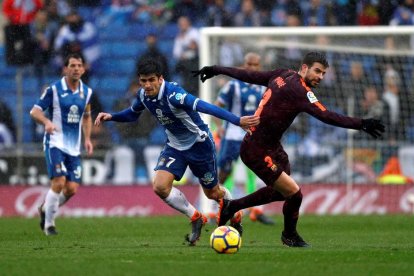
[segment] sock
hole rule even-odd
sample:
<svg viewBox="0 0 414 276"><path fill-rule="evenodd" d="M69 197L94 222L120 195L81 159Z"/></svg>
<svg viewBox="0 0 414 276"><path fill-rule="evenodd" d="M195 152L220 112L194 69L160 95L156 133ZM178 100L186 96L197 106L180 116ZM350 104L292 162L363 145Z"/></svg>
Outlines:
<svg viewBox="0 0 414 276"><path fill-rule="evenodd" d="M59 193L59 201L58 199L59 204L58 205L59 207L63 205L69 200L71 196L65 196L63 192L63 191Z"/></svg>
<svg viewBox="0 0 414 276"><path fill-rule="evenodd" d="M230 199L231 201L232 197L231 193L225 186L221 186L223 189L225 193L224 194L223 198L226 199Z"/></svg>
<svg viewBox="0 0 414 276"><path fill-rule="evenodd" d="M174 187L172 187L172 189L169 195L164 199L163 200L170 206L176 210L184 214L188 217L190 218L193 216L196 211L195 207L189 202L188 201L185 196L181 191Z"/></svg>
<svg viewBox="0 0 414 276"><path fill-rule="evenodd" d="M234 212L251 207L263 205L271 202L278 201L282 201L286 199L281 194L269 186L267 186L262 188L251 194L245 196L241 198L230 201L230 211Z"/></svg>
<svg viewBox="0 0 414 276"><path fill-rule="evenodd" d="M50 189L46 195L44 207L45 213L45 229L46 229L51 226L55 226L55 222L54 221L57 213L59 201L59 194L54 192Z"/></svg>
<svg viewBox="0 0 414 276"><path fill-rule="evenodd" d="M284 231L287 235L291 234L296 233L296 227L299 216L299 208L300 208L303 196L301 192L301 190L299 190L299 191L286 200L283 206L284 222Z"/></svg>

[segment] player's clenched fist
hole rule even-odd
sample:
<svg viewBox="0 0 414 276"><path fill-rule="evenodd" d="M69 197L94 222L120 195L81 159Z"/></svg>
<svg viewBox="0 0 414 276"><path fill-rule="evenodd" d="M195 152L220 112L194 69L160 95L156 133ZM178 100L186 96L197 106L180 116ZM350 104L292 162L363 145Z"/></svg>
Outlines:
<svg viewBox="0 0 414 276"><path fill-rule="evenodd" d="M100 112L97 117L96 116L95 123L93 123L97 126L99 126L101 122L111 120L112 116L112 115L108 113Z"/></svg>

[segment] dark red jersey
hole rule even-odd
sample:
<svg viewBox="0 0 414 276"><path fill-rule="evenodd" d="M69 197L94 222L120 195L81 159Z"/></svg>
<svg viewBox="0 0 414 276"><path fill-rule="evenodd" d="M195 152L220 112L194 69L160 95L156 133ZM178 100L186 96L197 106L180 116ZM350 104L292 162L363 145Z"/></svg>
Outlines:
<svg viewBox="0 0 414 276"><path fill-rule="evenodd" d="M302 112L305 112L328 124L340 127L354 129L361 129L361 119L346 116L330 111L321 103L318 100L311 88L307 86L303 78L296 72L292 70L280 69L270 71L258 72L226 67L214 66L214 71L218 74L222 74L250 83L269 87L263 97L255 114L260 116L260 124L253 129L253 134L246 138L264 146L278 145L283 134L292 123L297 115Z"/></svg>

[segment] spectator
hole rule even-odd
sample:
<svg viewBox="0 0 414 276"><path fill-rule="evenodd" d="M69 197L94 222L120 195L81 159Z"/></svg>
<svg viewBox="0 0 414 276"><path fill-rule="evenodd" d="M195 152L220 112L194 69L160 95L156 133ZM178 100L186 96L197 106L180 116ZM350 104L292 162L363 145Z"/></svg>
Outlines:
<svg viewBox="0 0 414 276"><path fill-rule="evenodd" d="M190 92L196 96L198 96L198 80L195 78L188 77L188 73L192 71L197 70L199 66L198 52L199 42L199 33L196 28L192 27L190 19L185 16L181 16L178 20L179 33L177 35L174 40L173 55L177 62L175 70L177 74L181 75L183 88Z"/></svg>
<svg viewBox="0 0 414 276"><path fill-rule="evenodd" d="M370 26L377 25L380 23L380 19L378 11L378 4L374 4L374 3L369 2L367 3L361 4L361 8L357 11L358 25L365 26Z"/></svg>
<svg viewBox="0 0 414 276"><path fill-rule="evenodd" d="M349 114L353 114L357 107L359 102L362 100L363 94L363 89L370 84L367 78L362 62L357 60L354 60L350 62L348 70L343 75L342 85L341 89L344 94L348 95L348 99L342 99L345 100L352 101L351 106L353 107L353 111L348 111ZM342 107L348 106L348 102L341 102L339 105Z"/></svg>
<svg viewBox="0 0 414 276"><path fill-rule="evenodd" d="M215 0L213 5L209 6L209 7L207 11L206 22L205 24L208 26L215 26L228 27L233 25L232 18L232 14L227 8L225 5L225 1L223 0Z"/></svg>
<svg viewBox="0 0 414 276"><path fill-rule="evenodd" d="M326 4L320 0L313 0L309 1L303 1L302 10L303 12L302 17L303 25L306 26L326 26L328 22L328 10Z"/></svg>
<svg viewBox="0 0 414 276"><path fill-rule="evenodd" d="M33 63L33 45L30 30L30 25L33 21L38 11L42 8L43 4L41 0L28 0L24 1L20 0L4 0L2 9L9 22L5 27L6 49L6 60L9 65L24 65Z"/></svg>
<svg viewBox="0 0 414 276"><path fill-rule="evenodd" d="M245 27L257 27L262 25L260 14L255 8L255 4L254 4L253 0L243 0L242 2L241 11L240 11L235 15L234 22L234 26Z"/></svg>
<svg viewBox="0 0 414 276"><path fill-rule="evenodd" d="M35 19L31 25L31 31L34 41L34 70L38 80L38 85L40 89L44 83L44 76L50 60L53 48L53 42L56 34L59 27L55 22L48 20L48 14L46 10L42 9L36 15Z"/></svg>
<svg viewBox="0 0 414 276"><path fill-rule="evenodd" d="M205 12L207 9L206 2L208 1L202 1L196 0L198 1L190 0L175 0L174 2L173 11L173 15L172 20L173 22L177 21L180 17L187 17L192 22L198 22L198 20L204 16Z"/></svg>
<svg viewBox="0 0 414 276"><path fill-rule="evenodd" d="M356 115L364 119L373 117L371 118L379 119L383 120L385 125L389 127L389 109L387 104L381 99L379 95L376 87L372 85L369 85L364 88L363 94L363 98L359 102L359 106L357 110L357 114ZM373 139L370 137L363 136L358 133L355 133L355 138L359 140L360 139L366 140L367 139ZM386 132L388 132L388 128L386 128Z"/></svg>
<svg viewBox="0 0 414 276"><path fill-rule="evenodd" d="M274 4L273 8L271 12L271 21L273 25L278 26L283 26L287 25L287 19L288 15L293 15L300 16L302 13L300 6L296 0L281 0Z"/></svg>
<svg viewBox="0 0 414 276"><path fill-rule="evenodd" d="M389 67L385 74L384 79L384 88L383 99L387 106L389 110L389 117L386 134L385 136L391 143L395 143L400 137L401 140L404 136L403 119L401 115L401 99L399 94L400 88L400 77L396 71L391 67Z"/></svg>
<svg viewBox="0 0 414 276"><path fill-rule="evenodd" d="M66 24L61 27L54 42L54 49L57 54L56 61L57 65L61 67L62 62L67 55L71 53L76 53L80 54L84 57L86 62L85 67L86 71L83 77L83 81L87 82L98 62L100 55L100 47L99 49L97 30L95 25L90 22L84 21L82 17L75 11L73 11L68 15L66 17Z"/></svg>
<svg viewBox="0 0 414 276"><path fill-rule="evenodd" d="M393 14L389 23L391 26L404 25L414 25L414 0L403 0L401 4L396 8Z"/></svg>
<svg viewBox="0 0 414 276"><path fill-rule="evenodd" d="M239 66L243 64L243 50L242 46L235 37L227 37L223 39L223 43L221 44L220 45L220 65L223 66L228 66L232 67L235 66Z"/></svg>
<svg viewBox="0 0 414 276"><path fill-rule="evenodd" d="M28 26L34 19L37 12L43 7L42 0L31 0L27 1L17 0L4 0L3 5L3 11L7 18L12 25L24 25Z"/></svg>
<svg viewBox="0 0 414 276"><path fill-rule="evenodd" d="M156 25L160 26L164 25L168 22L170 22L173 16L173 9L176 1L170 0L167 1L163 0L141 0L136 2L136 7L133 15L133 19L141 23L147 23Z"/></svg>
<svg viewBox="0 0 414 276"><path fill-rule="evenodd" d="M155 33L149 33L146 38L147 48L147 49L142 55L138 57L136 67L136 72L138 69L138 65L141 60L151 57L155 59L161 64L163 73L163 77L166 79L170 79L169 68L168 61L165 55L159 50L157 42L158 42L158 39Z"/></svg>

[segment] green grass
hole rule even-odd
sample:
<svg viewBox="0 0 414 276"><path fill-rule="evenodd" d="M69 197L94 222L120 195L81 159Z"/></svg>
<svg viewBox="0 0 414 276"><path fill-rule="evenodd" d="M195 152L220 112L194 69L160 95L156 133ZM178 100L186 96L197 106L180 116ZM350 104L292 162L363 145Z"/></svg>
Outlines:
<svg viewBox="0 0 414 276"><path fill-rule="evenodd" d="M245 230L241 250L235 255L221 255L214 252L208 245L210 234L215 227L209 224L196 247L190 247L183 243L185 234L191 229L188 222L183 216L140 218L105 218L57 219L59 236L45 237L39 229L37 219L9 218L0 218L0 275L238 275L380 275L414 275L414 217L409 215L367 216L316 216L304 215L300 221L299 230L304 239L313 245L311 249L287 248L281 245L280 236L282 228L282 216L276 216L277 226L266 226L245 220Z"/></svg>

